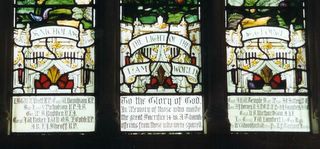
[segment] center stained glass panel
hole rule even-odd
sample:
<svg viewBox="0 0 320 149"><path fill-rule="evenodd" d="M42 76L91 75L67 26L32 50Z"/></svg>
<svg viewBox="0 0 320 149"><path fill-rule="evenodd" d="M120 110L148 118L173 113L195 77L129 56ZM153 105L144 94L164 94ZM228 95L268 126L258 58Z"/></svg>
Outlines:
<svg viewBox="0 0 320 149"><path fill-rule="evenodd" d="M152 132L157 131L169 132L174 131L202 131L202 72L201 68L202 64L200 40L200 2L197 0L122 0L120 3L120 21L121 34L120 41L120 78L121 110L121 131L139 132L146 131ZM154 107L154 113L160 115L159 119L151 115L148 116L146 109L143 117L130 120L130 117L136 116L134 112L130 112L130 105L134 108L150 109L150 113ZM197 108L196 112L192 113L185 111L192 105L191 101ZM193 120L188 115L196 114L198 117ZM139 125L138 120L145 120L145 125ZM182 106L182 111L178 112L178 106ZM192 124L194 127L187 127ZM152 124L158 124L153 127ZM173 109L177 109L174 113ZM191 121L189 125L188 120Z"/></svg>
<svg viewBox="0 0 320 149"><path fill-rule="evenodd" d="M194 1L187 1L183 3L162 1L127 1L123 1L121 21L121 45L120 54L121 60L120 64L121 70L121 93L197 93L201 92L201 60L199 10L199 5L186 5L192 3L198 4Z"/></svg>

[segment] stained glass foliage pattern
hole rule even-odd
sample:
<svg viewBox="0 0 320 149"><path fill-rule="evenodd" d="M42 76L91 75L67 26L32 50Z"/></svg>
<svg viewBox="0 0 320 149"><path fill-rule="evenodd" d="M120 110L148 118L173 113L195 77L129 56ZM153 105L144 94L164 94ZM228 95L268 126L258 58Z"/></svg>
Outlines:
<svg viewBox="0 0 320 149"><path fill-rule="evenodd" d="M94 1L90 0L15 0L17 5L36 5L34 4L39 5L90 5L94 3Z"/></svg>
<svg viewBox="0 0 320 149"><path fill-rule="evenodd" d="M200 36L200 2L197 0L177 0L173 1L161 0L121 0L121 27L120 60L120 75L121 93L135 93L139 94L144 93L154 93L158 94L169 93L200 93L202 89L201 84L202 80L201 75L201 59Z"/></svg>
<svg viewBox="0 0 320 149"><path fill-rule="evenodd" d="M305 35L304 31L305 27L304 9L302 0L244 0L228 0L226 8L226 19L227 65L228 93L308 93L307 85Z"/></svg>
<svg viewBox="0 0 320 149"><path fill-rule="evenodd" d="M66 94L73 93L94 93L94 69L95 65L94 30L95 23L94 18L94 5L92 0L16 0L14 12L15 16L14 33L14 48L13 93L16 94L58 94L62 93Z"/></svg>
<svg viewBox="0 0 320 149"><path fill-rule="evenodd" d="M250 7L254 6L271 7L278 7L279 5L284 6L284 5L287 6L289 5L288 4L290 5L288 6L299 7L302 6L302 1L304 0L227 0L227 4L231 6L245 6ZM289 3L285 3L287 2L291 2Z"/></svg>

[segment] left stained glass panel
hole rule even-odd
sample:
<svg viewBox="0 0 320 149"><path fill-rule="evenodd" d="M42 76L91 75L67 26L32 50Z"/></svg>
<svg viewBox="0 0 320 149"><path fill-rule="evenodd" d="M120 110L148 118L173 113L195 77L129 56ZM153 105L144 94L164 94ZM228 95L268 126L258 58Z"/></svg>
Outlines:
<svg viewBox="0 0 320 149"><path fill-rule="evenodd" d="M14 51L14 93L93 93L94 89L93 70L94 72L94 33L93 28L94 24L93 17L93 10L92 6L80 6L76 7L60 4L76 4L71 0L60 0L59 5L53 6L54 2L42 0L37 1L27 0L18 0L15 10L15 25L14 38L15 42ZM51 5L46 5L48 3Z"/></svg>
<svg viewBox="0 0 320 149"><path fill-rule="evenodd" d="M12 132L61 132L94 131L94 111L91 104L94 106L94 78L95 58L94 35L95 19L94 0L16 0L14 3L14 37L13 60L13 100L12 105L14 110ZM18 104L24 104L28 107L26 103L34 103L31 107L26 109L31 110L31 114L23 109L16 108L22 106ZM53 124L51 118L47 113L53 113L53 115L60 117ZM72 107L73 111L59 112L64 106ZM36 118L42 119L40 124L33 121L25 121L29 118L31 119ZM22 127L21 122L23 118L26 128ZM43 107L53 106L50 108L43 108ZM82 115L82 117L77 117L77 115ZM79 113L88 113L83 115ZM78 104L73 106L70 104ZM58 97L57 95L64 95ZM81 123L86 122L87 124Z"/></svg>

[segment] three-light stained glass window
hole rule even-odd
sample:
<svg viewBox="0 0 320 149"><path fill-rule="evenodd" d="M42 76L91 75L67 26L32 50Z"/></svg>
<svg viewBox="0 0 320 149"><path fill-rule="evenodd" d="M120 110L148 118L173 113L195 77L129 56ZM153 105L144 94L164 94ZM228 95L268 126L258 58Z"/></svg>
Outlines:
<svg viewBox="0 0 320 149"><path fill-rule="evenodd" d="M95 100L94 96L95 84L94 76L95 64L95 53L94 38L95 19L94 0L14 0L14 37L13 60L13 70L12 125L12 132L21 132L25 133L42 132L92 132L95 128Z"/></svg>
<svg viewBox="0 0 320 149"><path fill-rule="evenodd" d="M201 66L202 64L200 38L200 0L121 0L120 5L121 34L120 41L120 75L121 131L126 132L157 132L202 131L202 74ZM195 109L191 112L192 105Z"/></svg>
<svg viewBox="0 0 320 149"><path fill-rule="evenodd" d="M289 132L310 132L308 103L309 105L308 92L307 63L305 41L305 4L303 0L226 0L226 40L227 46L226 50L227 54L227 79L228 101L229 118L231 125L231 131L266 131Z"/></svg>

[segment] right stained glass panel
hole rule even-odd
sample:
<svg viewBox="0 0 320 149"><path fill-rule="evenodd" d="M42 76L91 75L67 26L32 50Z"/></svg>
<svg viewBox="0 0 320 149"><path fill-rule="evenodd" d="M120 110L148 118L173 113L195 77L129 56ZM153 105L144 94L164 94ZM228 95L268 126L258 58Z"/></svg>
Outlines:
<svg viewBox="0 0 320 149"><path fill-rule="evenodd" d="M289 132L308 132L310 129L308 103L307 65L305 41L305 18L304 1L299 0L226 0L226 14L227 72L228 104L229 118L231 125L231 131L266 131Z"/></svg>

